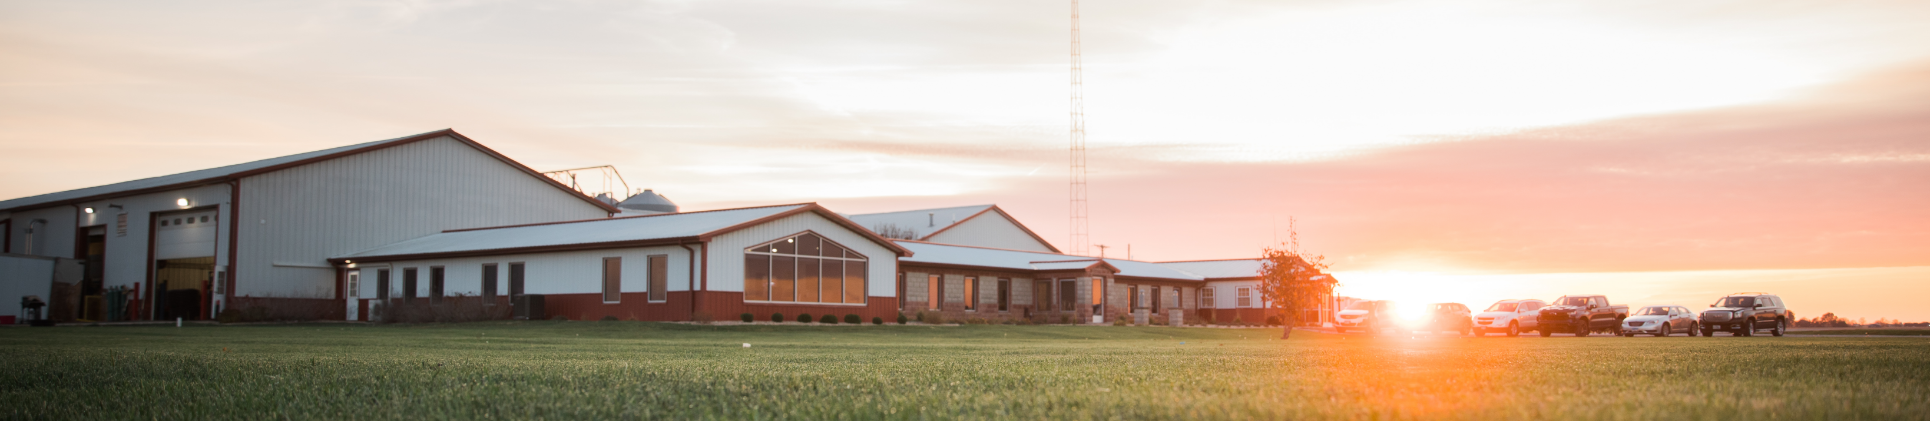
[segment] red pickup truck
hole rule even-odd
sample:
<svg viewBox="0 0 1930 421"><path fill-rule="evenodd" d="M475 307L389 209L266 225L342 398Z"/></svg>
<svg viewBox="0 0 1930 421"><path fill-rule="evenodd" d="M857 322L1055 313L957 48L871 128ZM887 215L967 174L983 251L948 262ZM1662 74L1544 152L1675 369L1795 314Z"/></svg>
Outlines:
<svg viewBox="0 0 1930 421"><path fill-rule="evenodd" d="M1546 337L1558 332L1571 333L1577 336L1586 336L1592 332L1603 332L1619 335L1623 320L1629 316L1629 308L1625 305L1611 305L1604 295L1566 295L1555 300L1551 305L1540 310L1538 317L1539 331L1542 336Z"/></svg>

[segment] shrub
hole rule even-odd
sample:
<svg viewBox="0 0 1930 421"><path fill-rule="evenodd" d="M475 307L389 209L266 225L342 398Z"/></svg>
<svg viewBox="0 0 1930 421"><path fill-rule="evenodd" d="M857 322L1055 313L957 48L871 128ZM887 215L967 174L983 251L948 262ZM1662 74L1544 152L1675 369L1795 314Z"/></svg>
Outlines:
<svg viewBox="0 0 1930 421"><path fill-rule="evenodd" d="M1114 317L1111 324L1114 326L1126 326L1127 322L1125 317Z"/></svg>
<svg viewBox="0 0 1930 421"><path fill-rule="evenodd" d="M1265 321L1266 326L1278 326L1282 323L1278 316L1269 316Z"/></svg>
<svg viewBox="0 0 1930 421"><path fill-rule="evenodd" d="M619 320L616 316L610 315L606 315L599 320L602 321L610 322L614 321L619 321Z"/></svg>
<svg viewBox="0 0 1930 421"><path fill-rule="evenodd" d="M873 317L871 322L875 325L882 325L884 322L881 317ZM900 324L903 324L902 315L900 319Z"/></svg>
<svg viewBox="0 0 1930 421"><path fill-rule="evenodd" d="M902 313L899 313L896 319L896 323L902 325L906 324L908 322L908 318Z"/></svg>
<svg viewBox="0 0 1930 421"><path fill-rule="evenodd" d="M710 313L703 311L692 312L692 320L697 323L706 325L711 324L714 320L713 316Z"/></svg>
<svg viewBox="0 0 1930 421"><path fill-rule="evenodd" d="M571 320L566 316L562 315L557 315L552 317L548 320L555 321L567 321Z"/></svg>
<svg viewBox="0 0 1930 421"><path fill-rule="evenodd" d="M1238 326L1243 326L1246 324L1240 316L1236 315L1236 317L1232 320L1231 325Z"/></svg>
<svg viewBox="0 0 1930 421"><path fill-rule="evenodd" d="M1167 317L1161 317L1156 315L1149 318L1149 325L1158 326L1163 326L1168 325Z"/></svg>
<svg viewBox="0 0 1930 421"><path fill-rule="evenodd" d="M742 313L740 316L741 321L745 323L753 323L754 315L750 313Z"/></svg>
<svg viewBox="0 0 1930 421"><path fill-rule="evenodd" d="M837 317L833 315L829 314L824 314L819 320L820 323L827 324L837 324L839 321Z"/></svg>
<svg viewBox="0 0 1930 421"><path fill-rule="evenodd" d="M918 313L918 319L921 323L935 325L947 323L942 313L931 311L926 311Z"/></svg>
<svg viewBox="0 0 1930 421"><path fill-rule="evenodd" d="M861 324L861 317L855 314L846 314L843 319L844 323L849 324Z"/></svg>
<svg viewBox="0 0 1930 421"><path fill-rule="evenodd" d="M784 315L780 312L781 313L773 313L770 318L772 322L777 323L781 323L785 321Z"/></svg>
<svg viewBox="0 0 1930 421"><path fill-rule="evenodd" d="M1059 319L1059 324L1071 324L1071 316L1067 315L1061 315Z"/></svg>
<svg viewBox="0 0 1930 421"><path fill-rule="evenodd" d="M813 321L813 319L811 315L807 313L802 313L798 315L797 321L801 323L809 323Z"/></svg>

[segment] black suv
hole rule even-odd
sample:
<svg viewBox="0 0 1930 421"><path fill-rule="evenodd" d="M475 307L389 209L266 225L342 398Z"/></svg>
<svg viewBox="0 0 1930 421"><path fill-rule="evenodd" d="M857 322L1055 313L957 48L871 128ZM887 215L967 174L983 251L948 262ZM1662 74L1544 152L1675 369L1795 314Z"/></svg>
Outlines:
<svg viewBox="0 0 1930 421"><path fill-rule="evenodd" d="M1776 295L1758 292L1733 293L1720 299L1701 314L1700 321L1703 336L1712 336L1714 332L1723 331L1730 332L1732 336L1752 336L1759 330L1768 329L1773 336L1783 336L1789 323L1795 319L1795 315L1785 307L1784 301Z"/></svg>

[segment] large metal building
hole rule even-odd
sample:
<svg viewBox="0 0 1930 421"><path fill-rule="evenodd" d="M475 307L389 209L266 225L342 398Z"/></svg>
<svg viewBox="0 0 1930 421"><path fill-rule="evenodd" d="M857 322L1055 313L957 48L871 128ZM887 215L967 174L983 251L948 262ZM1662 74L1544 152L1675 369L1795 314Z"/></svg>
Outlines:
<svg viewBox="0 0 1930 421"><path fill-rule="evenodd" d="M447 230L608 217L619 209L576 192L450 129L166 176L0 201L0 254L85 259L85 268L77 283L53 282L45 298L54 320L106 320L116 313L124 320L205 319L225 308L261 307L295 318L345 318L339 270L326 259ZM111 311L103 296L128 296L133 305ZM1 279L10 284L50 281ZM7 308L19 306L10 296Z"/></svg>

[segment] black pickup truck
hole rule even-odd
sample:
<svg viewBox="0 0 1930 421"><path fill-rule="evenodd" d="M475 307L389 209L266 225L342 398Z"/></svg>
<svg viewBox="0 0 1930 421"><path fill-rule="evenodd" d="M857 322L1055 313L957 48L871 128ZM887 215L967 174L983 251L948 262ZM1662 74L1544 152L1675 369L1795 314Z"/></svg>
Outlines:
<svg viewBox="0 0 1930 421"><path fill-rule="evenodd" d="M1547 337L1557 332L1571 333L1577 336L1586 336L1595 330L1619 335L1623 319L1629 317L1629 308L1625 305L1611 305L1604 295L1567 295L1557 299L1549 306L1542 308L1538 315L1538 330L1542 336Z"/></svg>

